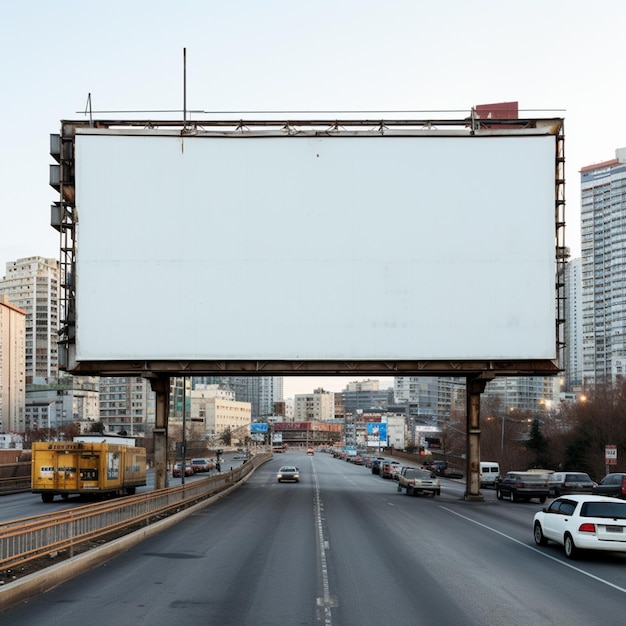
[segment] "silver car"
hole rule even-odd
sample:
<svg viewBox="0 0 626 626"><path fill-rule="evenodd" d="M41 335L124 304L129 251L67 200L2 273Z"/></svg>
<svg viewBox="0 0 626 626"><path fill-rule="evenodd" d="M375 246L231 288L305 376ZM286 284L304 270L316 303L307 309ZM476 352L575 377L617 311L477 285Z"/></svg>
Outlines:
<svg viewBox="0 0 626 626"><path fill-rule="evenodd" d="M277 474L277 479L279 483L287 481L290 482L299 482L299 469L294 466L282 466L279 470Z"/></svg>

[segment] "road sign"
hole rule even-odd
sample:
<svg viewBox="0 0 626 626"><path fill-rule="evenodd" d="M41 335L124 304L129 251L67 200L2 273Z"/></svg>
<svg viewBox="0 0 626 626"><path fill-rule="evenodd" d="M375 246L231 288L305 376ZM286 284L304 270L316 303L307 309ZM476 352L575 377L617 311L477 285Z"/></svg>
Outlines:
<svg viewBox="0 0 626 626"><path fill-rule="evenodd" d="M617 465L617 445L605 445L605 461L606 465Z"/></svg>

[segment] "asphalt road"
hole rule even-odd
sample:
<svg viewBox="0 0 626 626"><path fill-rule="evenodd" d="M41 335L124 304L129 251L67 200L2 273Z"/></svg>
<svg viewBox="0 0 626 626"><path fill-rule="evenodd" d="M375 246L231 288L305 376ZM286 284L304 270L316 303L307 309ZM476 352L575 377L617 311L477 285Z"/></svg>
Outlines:
<svg viewBox="0 0 626 626"><path fill-rule="evenodd" d="M309 624L340 625L521 625L622 623L626 596L626 555L594 554L575 562L567 561L559 547L536 548L532 536L532 516L541 504L498 502L493 491L485 491L485 503L469 503L462 500L464 485L444 480L441 497L408 497L397 492L395 482L374 476L367 468L355 466L322 453L308 458L304 453L288 452L263 465L242 488L86 574L0 614L0 622L16 626L38 624L65 626L69 623L163 625L175 624L289 626ZM295 462L301 469L302 482L277 484L276 473L279 465Z"/></svg>

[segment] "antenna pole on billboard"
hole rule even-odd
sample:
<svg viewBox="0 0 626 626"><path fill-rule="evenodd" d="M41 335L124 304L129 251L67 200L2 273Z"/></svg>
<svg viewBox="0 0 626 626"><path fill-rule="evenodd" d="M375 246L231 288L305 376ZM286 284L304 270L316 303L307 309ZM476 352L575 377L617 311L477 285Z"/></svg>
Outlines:
<svg viewBox="0 0 626 626"><path fill-rule="evenodd" d="M187 117L186 90L186 48L183 48L183 126L186 130Z"/></svg>

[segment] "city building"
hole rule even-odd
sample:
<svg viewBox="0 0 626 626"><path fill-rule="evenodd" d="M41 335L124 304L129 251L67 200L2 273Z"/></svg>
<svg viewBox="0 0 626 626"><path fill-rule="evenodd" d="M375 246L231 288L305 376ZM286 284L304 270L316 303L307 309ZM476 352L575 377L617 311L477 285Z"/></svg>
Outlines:
<svg viewBox="0 0 626 626"><path fill-rule="evenodd" d="M25 384L38 383L57 378L58 373L58 351L57 346L59 323L58 313L59 283L59 260L34 256L6 263L6 275L0 282L0 295L6 294L10 303L26 311Z"/></svg>
<svg viewBox="0 0 626 626"><path fill-rule="evenodd" d="M327 421L335 418L335 406L334 393L326 391L319 387L310 394L296 394L294 398L294 421L302 422L307 421Z"/></svg>
<svg viewBox="0 0 626 626"><path fill-rule="evenodd" d="M58 362L59 298L60 264L56 259L33 256L6 263L6 274L0 282L0 296L6 297L10 303L25 311L25 362L24 366L25 398L22 423L18 426L21 432L46 429L51 432L75 422L85 427L99 419L97 380L93 377L75 377L59 375Z"/></svg>
<svg viewBox="0 0 626 626"><path fill-rule="evenodd" d="M465 411L465 377L414 376L396 377L394 381L394 410L398 409L397 405L404 405L408 408L404 411L408 417L423 423L442 423L448 420L453 410Z"/></svg>
<svg viewBox="0 0 626 626"><path fill-rule="evenodd" d="M626 208L626 148L616 149L615 159L581 168L581 238L582 330L582 370L583 386L606 383L626 374L626 222L624 215Z"/></svg>
<svg viewBox="0 0 626 626"><path fill-rule="evenodd" d="M22 450L24 446L24 442L22 434L12 433L0 433L0 450ZM5 458L0 461L2 463L7 463L6 455L2 454ZM11 460L14 461L19 457L14 456L10 456Z"/></svg>
<svg viewBox="0 0 626 626"><path fill-rule="evenodd" d="M565 340L562 393L569 393L581 389L583 380L582 321L582 290L581 275L582 261L580 257L569 261L566 266L566 279L565 283L566 295L565 305L566 309L564 333Z"/></svg>
<svg viewBox="0 0 626 626"><path fill-rule="evenodd" d="M99 377L99 419L105 426L107 430L115 433L126 432L128 436L149 436L155 421L155 395L147 379L139 377ZM178 381L183 379L174 379L170 380L173 385ZM179 396L182 398L182 388ZM170 398L172 404L173 393Z"/></svg>
<svg viewBox="0 0 626 626"><path fill-rule="evenodd" d="M100 406L99 381L97 377L75 377L66 375L52 381L40 384L32 384L27 386L26 402L26 430L41 430L49 432L48 440L59 437L58 430L71 424L77 424L81 432L89 431L92 424L100 421Z"/></svg>
<svg viewBox="0 0 626 626"><path fill-rule="evenodd" d="M293 421L294 417L294 398L288 398L284 400L285 408L284 413L286 421Z"/></svg>
<svg viewBox="0 0 626 626"><path fill-rule="evenodd" d="M242 442L249 436L252 411L251 403L235 400L235 393L221 384L209 384L207 385L199 385L190 391L190 423L194 432L212 442L219 438L226 430L230 430L233 434L235 441Z"/></svg>
<svg viewBox="0 0 626 626"><path fill-rule="evenodd" d="M169 421L175 421L182 420L184 416L189 416L190 412L190 392L193 388L193 378L189 377L170 377L169 382L170 386L169 403Z"/></svg>
<svg viewBox="0 0 626 626"><path fill-rule="evenodd" d="M338 397L336 403L343 407L344 415L346 416L373 409L381 409L386 410L389 404L393 402L393 388L382 390L379 387L380 385L378 380L367 380L363 381L349 382L341 392L334 394Z"/></svg>
<svg viewBox="0 0 626 626"><path fill-rule="evenodd" d="M535 413L547 411L555 407L559 399L560 381L559 377L523 377L512 376L508 377L497 377L487 383L483 396L484 400L492 399L497 400L503 411L521 411Z"/></svg>
<svg viewBox="0 0 626 626"><path fill-rule="evenodd" d="M25 392L26 388L25 379L26 321L27 312L17 306L10 303L7 295L3 293L0 297L0 432L25 432Z"/></svg>
<svg viewBox="0 0 626 626"><path fill-rule="evenodd" d="M405 416L388 413L382 415L382 421L387 424L387 445L392 448L399 450L404 450L406 446L407 436L407 425Z"/></svg>
<svg viewBox="0 0 626 626"><path fill-rule="evenodd" d="M283 377L255 376L247 376L243 377L225 377L224 380L235 393L235 396L238 401L249 402L252 408L252 417L254 421L261 421L269 416L275 415L275 408L274 403L283 401Z"/></svg>

